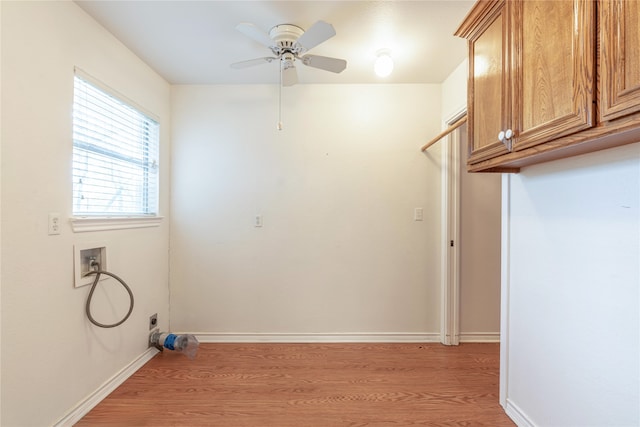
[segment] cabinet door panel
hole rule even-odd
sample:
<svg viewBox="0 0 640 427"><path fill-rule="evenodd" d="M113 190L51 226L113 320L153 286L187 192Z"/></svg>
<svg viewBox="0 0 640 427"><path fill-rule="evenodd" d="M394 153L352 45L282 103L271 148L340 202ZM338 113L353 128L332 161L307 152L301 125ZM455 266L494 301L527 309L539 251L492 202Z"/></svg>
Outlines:
<svg viewBox="0 0 640 427"><path fill-rule="evenodd" d="M587 0L559 1L528 1L514 2L515 35L514 76L514 125L515 137L513 148L517 150L543 143L593 126L593 95L595 67L593 49L595 38L594 2Z"/></svg>
<svg viewBox="0 0 640 427"><path fill-rule="evenodd" d="M501 130L505 130L510 117L509 78L510 74L508 58L508 18L505 13L506 9L503 2L501 7L487 21L482 31L477 34L470 42L470 59L469 116L469 162L472 163L504 154L509 152L509 146L498 140L498 135Z"/></svg>
<svg viewBox="0 0 640 427"><path fill-rule="evenodd" d="M601 79L600 102L600 118L603 122L640 111L640 0L602 0L599 8L600 24L600 65Z"/></svg>
<svg viewBox="0 0 640 427"><path fill-rule="evenodd" d="M563 22L572 12L571 2L544 2L526 3L523 6L523 35L521 48L523 52L522 57L522 93L514 94L526 101L522 106L522 129L531 129L563 116L571 114L573 110L572 67L571 55L572 45L572 28Z"/></svg>

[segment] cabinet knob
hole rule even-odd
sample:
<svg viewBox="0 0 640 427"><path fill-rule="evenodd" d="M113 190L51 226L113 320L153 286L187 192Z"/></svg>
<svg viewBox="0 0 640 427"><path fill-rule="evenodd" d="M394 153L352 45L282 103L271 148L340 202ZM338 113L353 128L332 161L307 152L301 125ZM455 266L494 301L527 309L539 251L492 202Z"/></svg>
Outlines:
<svg viewBox="0 0 640 427"><path fill-rule="evenodd" d="M512 130L508 128L504 134L505 139L510 140L513 136L514 134Z"/></svg>
<svg viewBox="0 0 640 427"><path fill-rule="evenodd" d="M514 135L513 131L510 129L505 130L507 131L500 131L498 135L498 138L500 142L504 142L510 140Z"/></svg>

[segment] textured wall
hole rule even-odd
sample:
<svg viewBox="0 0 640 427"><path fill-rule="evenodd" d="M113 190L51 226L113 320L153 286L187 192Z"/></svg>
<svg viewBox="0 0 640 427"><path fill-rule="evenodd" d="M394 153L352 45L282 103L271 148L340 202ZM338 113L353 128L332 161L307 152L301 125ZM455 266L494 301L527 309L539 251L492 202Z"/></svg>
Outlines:
<svg viewBox="0 0 640 427"><path fill-rule="evenodd" d="M170 86L72 2L2 2L2 178L2 394L2 426L40 426L52 424L146 350L148 335L148 316L158 311L162 325L168 325L168 221L155 228L81 233L73 233L68 221L71 214L72 111L74 66L78 66L159 117L161 122L161 180L163 188L160 207L163 214L168 214ZM73 279L73 244L96 242L106 244L109 269L127 280L137 299L133 314L122 326L112 329L99 329L88 322L83 310L89 287L75 289ZM105 323L117 320L129 308L126 294L109 280L96 294L93 305ZM48 212L61 213L62 226L61 235L48 236L47 228Z"/></svg>
<svg viewBox="0 0 640 427"><path fill-rule="evenodd" d="M276 131L278 98L276 86L174 86L171 112L173 120L171 262L172 327L177 330L225 335L242 334L293 334L313 340L320 335L350 334L366 338L367 334L411 335L414 340L439 331L439 253L440 155L438 149L426 156L418 148L432 135L438 133L440 120L440 85L300 85L283 91L283 131ZM424 222L413 221L415 206L424 208ZM263 215L264 225L260 229L253 226L254 215Z"/></svg>
<svg viewBox="0 0 640 427"><path fill-rule="evenodd" d="M510 176L507 225L509 238L506 243L508 251L506 312L508 320L507 366L505 371L507 407L518 412L535 425L563 425L567 426L604 425L630 426L640 424L640 269L640 144L636 144L526 168L519 174Z"/></svg>

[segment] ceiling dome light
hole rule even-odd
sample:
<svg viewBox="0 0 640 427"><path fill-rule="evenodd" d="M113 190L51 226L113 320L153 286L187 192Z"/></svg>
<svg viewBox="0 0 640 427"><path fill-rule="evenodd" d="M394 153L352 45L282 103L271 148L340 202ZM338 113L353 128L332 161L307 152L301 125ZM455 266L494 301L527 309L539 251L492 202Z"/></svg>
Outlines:
<svg viewBox="0 0 640 427"><path fill-rule="evenodd" d="M384 49L377 52L377 58L374 66L374 70L377 76L382 77L386 77L390 75L394 68L394 64L390 54L389 50Z"/></svg>

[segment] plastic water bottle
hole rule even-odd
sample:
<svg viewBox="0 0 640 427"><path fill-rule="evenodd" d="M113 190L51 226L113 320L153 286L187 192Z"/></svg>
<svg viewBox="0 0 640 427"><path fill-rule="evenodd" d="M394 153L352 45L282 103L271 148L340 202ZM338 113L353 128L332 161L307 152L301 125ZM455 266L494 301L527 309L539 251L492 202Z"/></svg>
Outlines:
<svg viewBox="0 0 640 427"><path fill-rule="evenodd" d="M176 351L185 354L188 358L192 360L195 358L199 344L197 338L191 334L180 334L180 335L162 332L157 334L157 341L153 339L155 345L161 348L165 348L169 350Z"/></svg>

